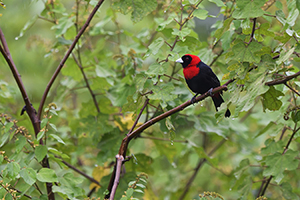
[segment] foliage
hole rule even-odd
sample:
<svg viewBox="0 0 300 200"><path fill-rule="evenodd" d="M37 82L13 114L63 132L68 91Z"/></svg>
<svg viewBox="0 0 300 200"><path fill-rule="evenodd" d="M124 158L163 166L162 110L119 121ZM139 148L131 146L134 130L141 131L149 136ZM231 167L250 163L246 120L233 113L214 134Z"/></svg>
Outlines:
<svg viewBox="0 0 300 200"><path fill-rule="evenodd" d="M89 0L23 1L19 4L12 0L0 2L1 33L0 115L1 133L0 142L0 186L0 199L77 199L102 198L114 195L116 199L239 199L299 199L300 193L298 185L300 111L299 106L299 50L300 28L298 24L300 5L298 0L234 0L229 1L213 0L132 1L126 0L101 1ZM182 67L174 61L186 53L198 55L206 64L210 65L221 81L225 102L216 113L210 98L198 97L201 102L193 105L189 102L193 95L188 89L182 74ZM229 107L233 117L225 119L224 114ZM22 109L25 113L20 116Z"/></svg>

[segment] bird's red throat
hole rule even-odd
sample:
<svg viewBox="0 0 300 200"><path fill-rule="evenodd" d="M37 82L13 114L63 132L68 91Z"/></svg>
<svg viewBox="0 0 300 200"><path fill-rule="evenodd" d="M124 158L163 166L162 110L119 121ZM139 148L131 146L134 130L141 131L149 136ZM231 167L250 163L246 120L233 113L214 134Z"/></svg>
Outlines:
<svg viewBox="0 0 300 200"><path fill-rule="evenodd" d="M189 66L183 69L183 73L186 79L191 79L197 75L198 75L198 74L200 70L197 66Z"/></svg>

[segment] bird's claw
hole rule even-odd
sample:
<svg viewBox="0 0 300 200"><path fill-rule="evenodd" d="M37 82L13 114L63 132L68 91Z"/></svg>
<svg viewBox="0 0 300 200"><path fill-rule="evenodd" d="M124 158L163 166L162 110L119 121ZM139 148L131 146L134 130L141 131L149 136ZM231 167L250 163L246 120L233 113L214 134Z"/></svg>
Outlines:
<svg viewBox="0 0 300 200"><path fill-rule="evenodd" d="M208 91L208 93L211 97L215 95L212 93L213 89L214 88L210 88Z"/></svg>
<svg viewBox="0 0 300 200"><path fill-rule="evenodd" d="M193 96L191 100L191 103L194 104L196 100L196 96Z"/></svg>

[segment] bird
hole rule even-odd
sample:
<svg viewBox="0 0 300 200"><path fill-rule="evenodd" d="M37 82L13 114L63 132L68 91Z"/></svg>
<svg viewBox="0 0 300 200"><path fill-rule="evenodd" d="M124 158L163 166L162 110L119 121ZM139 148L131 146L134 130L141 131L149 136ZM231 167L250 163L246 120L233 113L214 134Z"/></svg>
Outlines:
<svg viewBox="0 0 300 200"><path fill-rule="evenodd" d="M207 92L212 91L212 89L220 86L220 82L218 78L209 66L203 62L201 60L198 56L190 54L186 54L180 58L176 60L176 62L181 64L183 68L183 72L186 82L188 86L195 94L191 100L193 104L197 95L206 93ZM216 109L217 112L219 108L224 101L221 95L222 95L222 90L218 93L212 94L211 96ZM231 114L228 108L225 114L225 117L230 117Z"/></svg>

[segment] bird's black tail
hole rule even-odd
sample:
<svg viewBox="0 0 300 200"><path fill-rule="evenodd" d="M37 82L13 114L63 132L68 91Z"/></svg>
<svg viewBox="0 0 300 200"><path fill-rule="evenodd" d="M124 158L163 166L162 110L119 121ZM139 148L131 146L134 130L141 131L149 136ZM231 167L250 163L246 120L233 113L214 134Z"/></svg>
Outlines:
<svg viewBox="0 0 300 200"><path fill-rule="evenodd" d="M217 112L218 110L218 106L219 108L224 101L220 94L221 93L217 93L213 95L212 98L213 101L216 109ZM230 117L231 114L228 108L225 114L225 117Z"/></svg>

